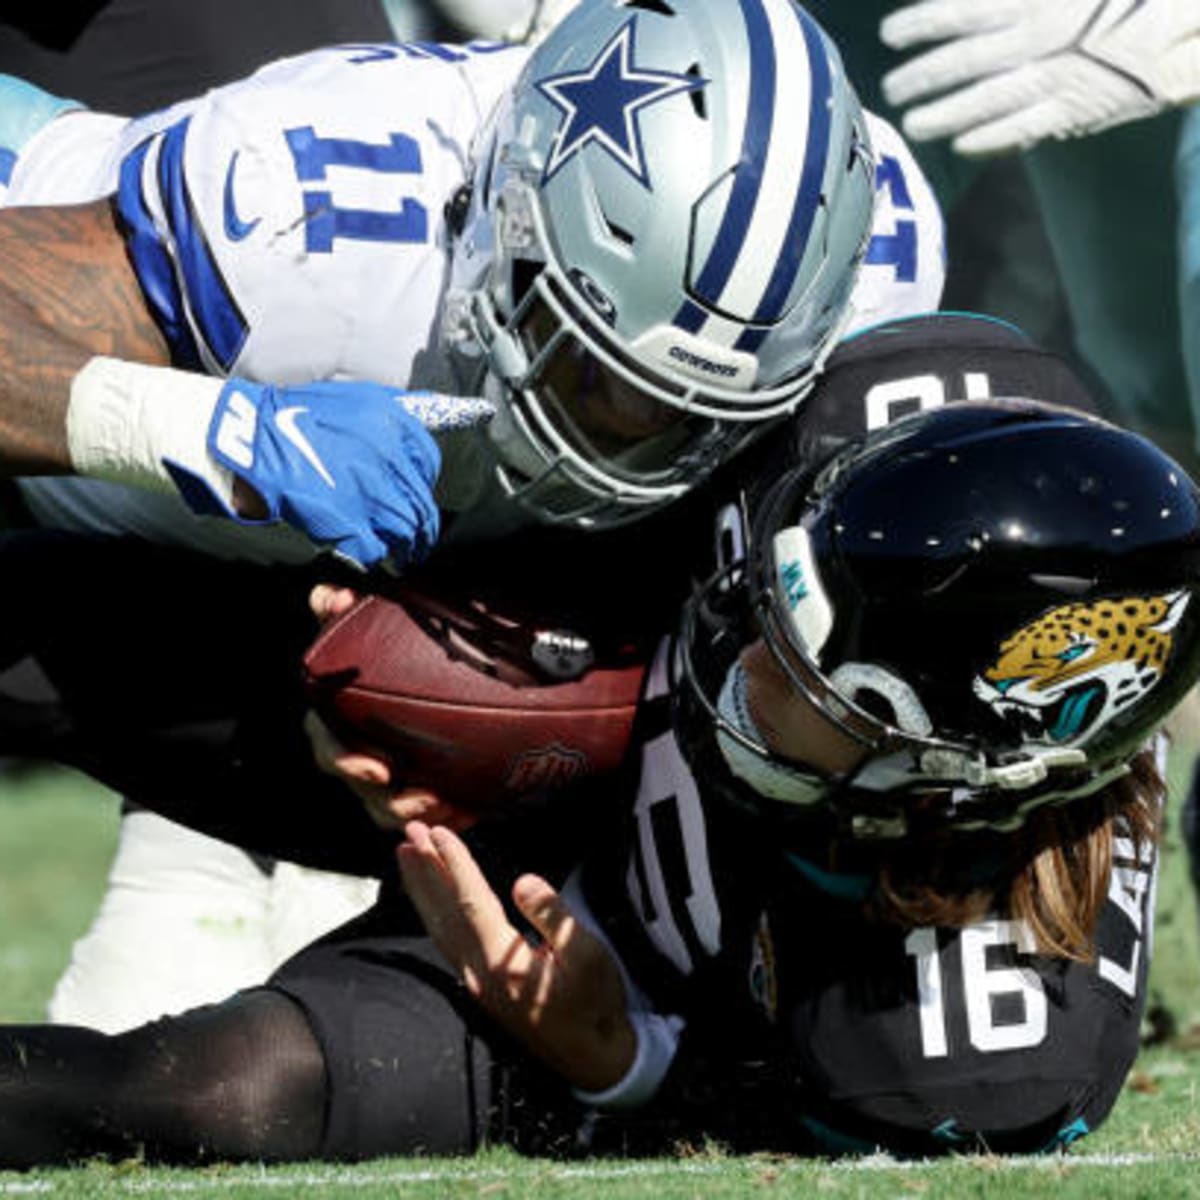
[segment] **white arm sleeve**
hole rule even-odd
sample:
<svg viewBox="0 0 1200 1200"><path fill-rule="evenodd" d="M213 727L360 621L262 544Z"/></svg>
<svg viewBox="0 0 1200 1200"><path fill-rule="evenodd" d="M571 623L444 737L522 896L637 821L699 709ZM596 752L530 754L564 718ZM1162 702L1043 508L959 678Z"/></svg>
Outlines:
<svg viewBox="0 0 1200 1200"><path fill-rule="evenodd" d="M97 356L84 365L73 381L67 416L68 446L73 466L79 474L172 493L177 489L165 463L174 463L206 481L228 508L232 508L233 473L218 463L208 451L208 432L224 380L168 368L150 366Z"/></svg>

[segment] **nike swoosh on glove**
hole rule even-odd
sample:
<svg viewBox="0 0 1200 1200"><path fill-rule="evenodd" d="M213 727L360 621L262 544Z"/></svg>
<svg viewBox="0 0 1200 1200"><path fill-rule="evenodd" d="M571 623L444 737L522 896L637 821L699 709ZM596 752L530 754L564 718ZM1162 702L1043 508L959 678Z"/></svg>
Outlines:
<svg viewBox="0 0 1200 1200"><path fill-rule="evenodd" d="M1047 138L1062 139L1095 133L1200 98L1200 0L924 0L892 12L881 24L880 37L889 47L901 51L934 42L941 43L904 63L881 80L888 102L902 108L921 100L901 120L905 134L916 141L950 137L955 150L969 156L1026 149Z"/></svg>
<svg viewBox="0 0 1200 1200"><path fill-rule="evenodd" d="M401 390L367 382L331 381L279 388L234 378L224 384L209 427L208 453L257 492L267 507L268 520L286 522L351 564L363 569L378 565L400 568L425 556L438 539L439 515L433 492L442 460L431 432L468 428L489 421L495 410L488 401ZM181 476L177 466L167 464L179 489L195 512L217 512L246 523L254 523L234 514L203 479Z"/></svg>

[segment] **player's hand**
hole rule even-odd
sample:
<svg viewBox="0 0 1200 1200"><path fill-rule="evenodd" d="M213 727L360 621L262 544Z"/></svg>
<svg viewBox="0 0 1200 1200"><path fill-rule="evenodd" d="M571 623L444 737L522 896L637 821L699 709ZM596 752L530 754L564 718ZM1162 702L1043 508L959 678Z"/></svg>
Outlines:
<svg viewBox="0 0 1200 1200"><path fill-rule="evenodd" d="M223 387L209 427L208 452L261 500L260 511L247 514L252 519L283 520L360 569L383 564L398 568L423 557L437 540L440 516L432 493L440 467L440 454L430 432L466 428L489 420L495 409L486 401L403 391L367 382L333 381L280 388L231 378Z"/></svg>
<svg viewBox="0 0 1200 1200"><path fill-rule="evenodd" d="M324 772L342 780L359 798L372 821L382 829L403 832L411 820L432 822L462 831L476 823L480 817L443 802L431 789L413 786L395 785L393 767L386 755L368 748L352 748L345 745L312 710L306 715L304 725L316 764Z"/></svg>
<svg viewBox="0 0 1200 1200"><path fill-rule="evenodd" d="M602 944L577 923L568 907L547 881L531 874L520 877L513 886L513 900L542 940L534 946L510 923L499 899L461 839L448 830L413 821L397 854L403 882L436 945L483 1008L507 1031L574 1086L587 1091L604 1091L621 1080L634 1062L637 1039L627 1014L625 995L618 968Z"/></svg>
<svg viewBox="0 0 1200 1200"><path fill-rule="evenodd" d="M315 712L310 710L305 719L304 726L316 764L320 770L339 779L354 792L375 824L386 830L403 831L409 821L416 820L444 825L457 830L466 829L477 821L478 816L445 803L430 789L395 785L391 760L385 751L364 747L347 747ZM353 590L342 586L319 584L309 593L310 608L322 625L348 611L360 597Z"/></svg>
<svg viewBox="0 0 1200 1200"><path fill-rule="evenodd" d="M1042 140L1086 135L1200 98L1200 4L1193 0L1146 0L1139 5L1123 0L923 0L892 12L881 24L880 37L891 48L901 51L938 42L883 77L883 92L890 103L903 108L920 101L903 116L903 132L916 141L949 137L960 154L977 155L1025 149Z"/></svg>

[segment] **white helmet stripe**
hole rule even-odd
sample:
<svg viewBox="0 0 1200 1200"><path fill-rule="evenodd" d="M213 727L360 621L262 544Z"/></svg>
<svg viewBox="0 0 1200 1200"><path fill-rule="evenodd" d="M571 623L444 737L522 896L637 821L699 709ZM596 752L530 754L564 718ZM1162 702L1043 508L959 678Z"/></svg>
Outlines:
<svg viewBox="0 0 1200 1200"><path fill-rule="evenodd" d="M806 249L809 232L820 201L829 143L830 66L820 32L790 0L740 0L750 52L749 90L741 163L762 162L761 171L740 171L735 175L720 230L697 281L696 292L712 306L741 320L775 321L780 316ZM716 341L717 329L704 328L704 318L698 306L687 306L675 322ZM775 124L796 115L803 117L803 125L784 136L773 136ZM794 62L808 62L808 71L788 69Z"/></svg>
<svg viewBox="0 0 1200 1200"><path fill-rule="evenodd" d="M798 129L795 138L783 139L783 150L796 158L796 148L804 141L801 161L786 161L780 176L783 185L799 177L788 213L788 191L782 186L779 193L779 215L787 220L777 252L765 258L775 269L754 316L757 321L777 321L785 309L802 262L808 255L811 233L822 202L831 138L832 68L820 30L807 15L797 8L808 57L809 72L786 72L780 91L781 111L807 112L807 127L802 138ZM774 154L769 157L765 197L773 196Z"/></svg>

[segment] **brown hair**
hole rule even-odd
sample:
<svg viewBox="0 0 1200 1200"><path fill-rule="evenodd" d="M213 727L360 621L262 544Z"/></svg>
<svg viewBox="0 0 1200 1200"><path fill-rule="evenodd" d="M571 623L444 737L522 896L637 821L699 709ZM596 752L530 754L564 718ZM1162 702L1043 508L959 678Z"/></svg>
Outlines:
<svg viewBox="0 0 1200 1200"><path fill-rule="evenodd" d="M872 912L879 919L906 927L927 926L959 927L993 913L1027 922L1039 954L1085 961L1094 955L1094 930L1109 888L1116 836L1129 837L1138 851L1158 839L1165 787L1148 750L1132 759L1129 774L1114 781L1092 797L1035 810L1019 829L1009 834L974 835L949 832L911 847L880 865ZM972 882L971 863L978 867L981 855L991 859L990 882Z"/></svg>

